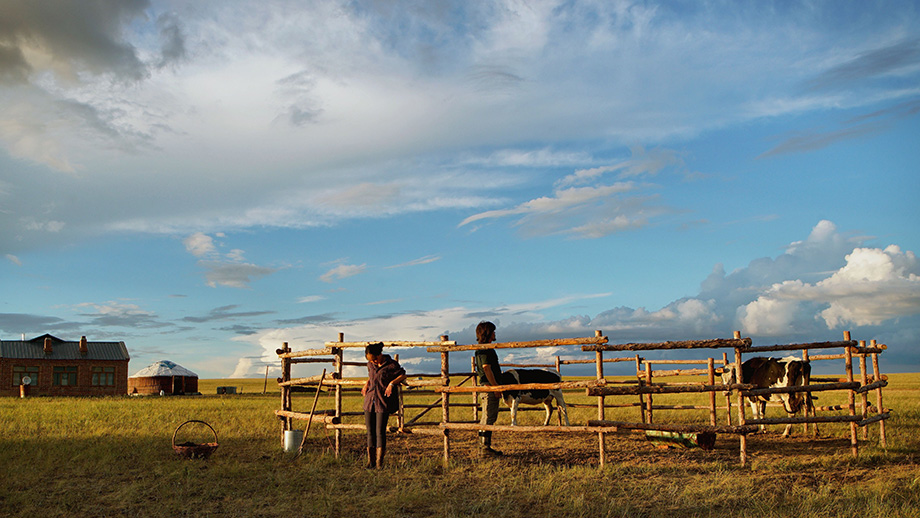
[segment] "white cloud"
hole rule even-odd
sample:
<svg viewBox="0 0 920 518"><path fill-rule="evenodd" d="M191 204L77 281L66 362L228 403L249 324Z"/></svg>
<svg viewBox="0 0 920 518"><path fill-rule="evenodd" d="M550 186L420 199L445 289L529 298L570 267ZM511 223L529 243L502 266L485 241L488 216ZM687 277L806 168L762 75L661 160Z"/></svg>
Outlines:
<svg viewBox="0 0 920 518"><path fill-rule="evenodd" d="M5 254L6 259L12 263L18 266L22 266L22 263L20 259L16 256L12 254Z"/></svg>
<svg viewBox="0 0 920 518"><path fill-rule="evenodd" d="M329 270L320 277L321 281L330 283L339 280L357 275L364 272L367 268L366 264L358 265L341 264Z"/></svg>
<svg viewBox="0 0 920 518"><path fill-rule="evenodd" d="M389 269L400 268L410 266L416 266L420 265L429 264L440 260L442 256L433 255L429 255L408 262L390 266L385 267Z"/></svg>
<svg viewBox="0 0 920 518"><path fill-rule="evenodd" d="M196 233L187 237L183 242L185 247L188 252L197 257L201 257L212 254L216 252L216 247L212 238L204 233Z"/></svg>
<svg viewBox="0 0 920 518"><path fill-rule="evenodd" d="M325 299L325 297L318 295L311 295L313 296L308 296L302 297L297 300L297 303L308 303L317 302Z"/></svg>

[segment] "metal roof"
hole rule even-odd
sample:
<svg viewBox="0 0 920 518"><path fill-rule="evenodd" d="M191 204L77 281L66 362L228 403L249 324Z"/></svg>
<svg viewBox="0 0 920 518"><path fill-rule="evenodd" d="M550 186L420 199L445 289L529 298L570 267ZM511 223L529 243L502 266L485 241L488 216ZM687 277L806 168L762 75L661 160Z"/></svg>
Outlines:
<svg viewBox="0 0 920 518"><path fill-rule="evenodd" d="M161 360L139 371L130 377L132 378L145 377L176 376L197 377L197 374L169 360Z"/></svg>
<svg viewBox="0 0 920 518"><path fill-rule="evenodd" d="M79 341L65 341L48 334L27 341L17 340L0 340L0 358L56 360L129 360L130 356L124 342L103 342L87 341L87 355L82 355L79 350ZM52 340L52 353L47 355L44 351L44 341L46 337Z"/></svg>

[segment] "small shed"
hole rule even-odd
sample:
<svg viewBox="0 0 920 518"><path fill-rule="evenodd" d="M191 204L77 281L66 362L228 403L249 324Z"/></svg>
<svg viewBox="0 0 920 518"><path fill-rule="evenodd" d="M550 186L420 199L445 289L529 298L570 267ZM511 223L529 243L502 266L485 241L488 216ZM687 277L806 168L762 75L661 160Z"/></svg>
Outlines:
<svg viewBox="0 0 920 518"><path fill-rule="evenodd" d="M163 393L172 395L193 394L198 394L198 375L191 371L169 360L161 360L139 371L132 376L128 378L128 394L158 394Z"/></svg>

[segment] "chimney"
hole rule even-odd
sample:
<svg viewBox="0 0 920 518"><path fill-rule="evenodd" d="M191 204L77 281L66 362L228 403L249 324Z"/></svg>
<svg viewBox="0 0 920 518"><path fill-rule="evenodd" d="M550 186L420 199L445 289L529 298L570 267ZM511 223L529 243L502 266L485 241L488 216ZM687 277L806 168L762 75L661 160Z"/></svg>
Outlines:
<svg viewBox="0 0 920 518"><path fill-rule="evenodd" d="M44 342L44 352L47 356L47 354L52 354L52 342L50 337L45 337Z"/></svg>
<svg viewBox="0 0 920 518"><path fill-rule="evenodd" d="M87 341L86 337L82 336L79 343L79 351L82 356L86 356L88 354Z"/></svg>

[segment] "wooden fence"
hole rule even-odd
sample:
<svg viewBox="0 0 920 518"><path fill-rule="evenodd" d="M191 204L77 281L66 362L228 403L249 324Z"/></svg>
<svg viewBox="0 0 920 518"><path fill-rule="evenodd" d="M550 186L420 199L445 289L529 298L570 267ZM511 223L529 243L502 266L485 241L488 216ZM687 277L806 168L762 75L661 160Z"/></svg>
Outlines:
<svg viewBox="0 0 920 518"><path fill-rule="evenodd" d="M858 455L857 430L861 428L863 441L868 439L868 424L879 422L879 444L886 446L885 421L889 416L882 403L882 389L888 383L879 371L878 356L887 346L853 341L847 331L843 341L765 346L752 346L751 338L741 338L737 331L732 339L695 340L653 343L610 344L601 331L596 331L594 337L482 344L459 345L444 336L438 342L384 342L384 347L426 347L427 352L440 354L440 372L433 374L410 374L405 384L414 389L427 391L440 397L431 404L404 404L401 392L396 429L406 433L438 435L443 436L443 461L449 464L452 432L488 430L515 433L536 431L597 434L600 466L605 464L605 434L649 430L695 433L722 433L738 435L740 440L740 463L747 463L747 435L768 424L796 424L813 425L816 434L818 423L839 422L849 423L851 452ZM346 342L340 333L338 342L326 342L325 348L294 352L286 344L277 351L282 364L281 390L282 408L274 413L282 420L282 430L291 430L293 420L317 420L335 431L335 453L339 455L344 429L366 430L363 423L344 423L343 418L362 414L343 412L343 387L361 387L363 379L342 379L344 365L365 366L366 362L344 362L343 349L351 347L364 347L372 342ZM595 352L593 359L562 360L557 356L554 364L525 364L503 363L503 367L554 368L560 373L562 365L595 364L595 379L583 381L561 381L557 383L504 385L500 387L477 386L474 372L450 372L450 352L536 347L581 346L582 352ZM597 417L580 426L515 426L478 424L479 393L527 389L585 390L585 394L598 398L595 405L568 405L597 407ZM758 389L752 385L724 384L715 376L735 370L735 380L741 380L742 355L776 351L801 351L804 361L844 359L844 377L813 377L802 387ZM751 420L745 414L745 397L803 391L806 395L805 416ZM309 413L293 412L291 398L293 386L315 386L321 384L334 389L334 409ZM733 362L724 351L718 368L714 358L699 360L648 360L636 354L629 357L604 358L604 353L679 350L733 349ZM708 410L708 424L674 424L654 422L654 410ZM291 364L332 362L333 373L322 381L317 377L290 379ZM709 393L709 405L655 405L654 400L659 394ZM604 365L612 362L635 362L636 380L617 383L604 377ZM811 391L846 390L848 395L848 405L817 407L811 404ZM614 407L637 407L640 419L635 422L606 420L605 409ZM655 381L672 376L703 376L705 381L670 383ZM472 421L463 421L450 413L452 408L472 407ZM419 420L439 405L441 409L440 422L424 422ZM706 365L702 368L654 370L653 365ZM843 348L842 354L810 355L810 350ZM818 411L846 410L848 415L818 416ZM867 393L876 392L876 412L872 415ZM717 410L725 410L727 424L717 425ZM858 358L860 380L856 382L853 364L854 355ZM736 423L732 424L732 390L735 394ZM462 403L455 398L472 394L472 402ZM725 398L724 406L716 405L719 393ZM871 359L873 374L869 375L866 362ZM406 414L409 409L419 412L411 418ZM623 404L623 395L634 400ZM857 395L861 402L857 414Z"/></svg>

